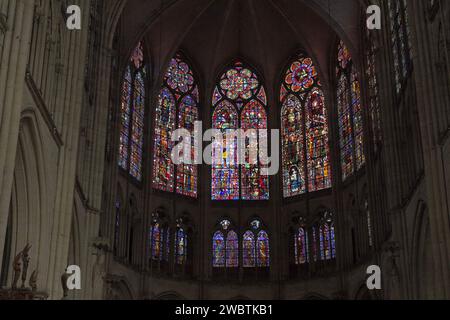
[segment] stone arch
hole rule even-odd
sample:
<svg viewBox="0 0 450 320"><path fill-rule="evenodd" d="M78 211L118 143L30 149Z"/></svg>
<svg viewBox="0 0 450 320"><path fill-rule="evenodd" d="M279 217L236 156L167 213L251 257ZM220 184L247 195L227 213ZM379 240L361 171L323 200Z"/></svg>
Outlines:
<svg viewBox="0 0 450 320"><path fill-rule="evenodd" d="M111 278L106 280L108 284L107 297L105 297L109 300L134 300L135 298L132 288L129 282L123 277L111 276Z"/></svg>
<svg viewBox="0 0 450 320"><path fill-rule="evenodd" d="M30 253L31 260L28 271L28 276L35 270L39 270L38 287L43 288L43 281L47 279L48 265L48 256L50 256L51 234L48 228L52 225L49 213L53 211L50 206L51 192L48 188L47 177L48 172L47 167L48 154L44 151L44 140L35 112L27 108L22 114L14 174L11 203L11 217L12 221L11 230L11 256L15 256L29 243L32 247Z"/></svg>
<svg viewBox="0 0 450 320"><path fill-rule="evenodd" d="M428 209L424 201L419 201L417 205L416 214L413 232L413 246L414 250L411 256L412 261L411 261L414 283L413 281L414 293L414 298L421 299L433 297L434 288L433 290L434 282L434 263L432 255L430 222L429 221Z"/></svg>

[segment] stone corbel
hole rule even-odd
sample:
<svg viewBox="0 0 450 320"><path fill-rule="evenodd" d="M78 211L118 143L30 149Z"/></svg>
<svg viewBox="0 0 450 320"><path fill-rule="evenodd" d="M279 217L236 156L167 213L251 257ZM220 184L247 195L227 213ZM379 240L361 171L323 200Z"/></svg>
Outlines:
<svg viewBox="0 0 450 320"><path fill-rule="evenodd" d="M109 251L110 249L110 244L108 239L106 238L99 237L92 240L92 247L96 249L101 252L105 253Z"/></svg>
<svg viewBox="0 0 450 320"><path fill-rule="evenodd" d="M0 30L2 34L5 34L8 30L7 20L7 16L5 14L1 13L0 14Z"/></svg>

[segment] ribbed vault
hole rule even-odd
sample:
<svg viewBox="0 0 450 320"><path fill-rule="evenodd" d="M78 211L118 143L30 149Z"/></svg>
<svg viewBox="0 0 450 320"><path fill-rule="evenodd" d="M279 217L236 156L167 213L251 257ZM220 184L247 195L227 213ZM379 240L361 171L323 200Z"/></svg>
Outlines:
<svg viewBox="0 0 450 320"><path fill-rule="evenodd" d="M358 1L346 0L335 1L327 0L167 0L156 1L128 0L122 12L120 34L120 56L123 62L139 40L145 36L153 63L155 80L159 78L166 65L175 52L181 48L191 57L201 76L208 82L212 81L223 65L236 57L241 57L256 67L266 79L267 86L277 77L287 59L298 49L303 49L316 60L320 70L322 79L327 83L329 57L336 35L345 40L352 51L359 47L357 27L361 9Z"/></svg>

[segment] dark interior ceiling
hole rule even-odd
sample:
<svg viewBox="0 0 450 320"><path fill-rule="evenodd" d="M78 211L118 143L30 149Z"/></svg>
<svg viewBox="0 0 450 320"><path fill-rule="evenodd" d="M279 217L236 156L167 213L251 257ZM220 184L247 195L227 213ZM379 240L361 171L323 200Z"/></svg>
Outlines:
<svg viewBox="0 0 450 320"><path fill-rule="evenodd" d="M327 83L329 57L337 36L345 40L351 51L356 56L355 50L359 47L359 23L361 11L360 0L151 0L128 0L122 15L120 47L120 54L124 61L138 41L143 37L150 53L155 77L160 78L160 70L164 70L166 65L175 52L181 49L192 62L201 79L208 83L213 82L226 64L239 57L254 67L263 78L266 86L271 86L275 84L290 56L301 49L314 58L319 68L324 85Z"/></svg>

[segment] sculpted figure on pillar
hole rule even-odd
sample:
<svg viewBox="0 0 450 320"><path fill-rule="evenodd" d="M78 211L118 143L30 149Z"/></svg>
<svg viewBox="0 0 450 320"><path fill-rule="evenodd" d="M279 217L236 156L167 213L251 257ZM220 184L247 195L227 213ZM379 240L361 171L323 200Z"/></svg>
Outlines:
<svg viewBox="0 0 450 320"><path fill-rule="evenodd" d="M15 258L13 264L13 272L14 270L12 288L13 290L17 289L17 284L19 280L21 272L21 263L22 253L19 253Z"/></svg>
<svg viewBox="0 0 450 320"><path fill-rule="evenodd" d="M22 289L26 288L25 287L25 283L27 278L27 274L29 265L30 258L29 256L29 252L31 248L31 245L27 244L23 250L22 253L22 261L23 265L22 278Z"/></svg>

